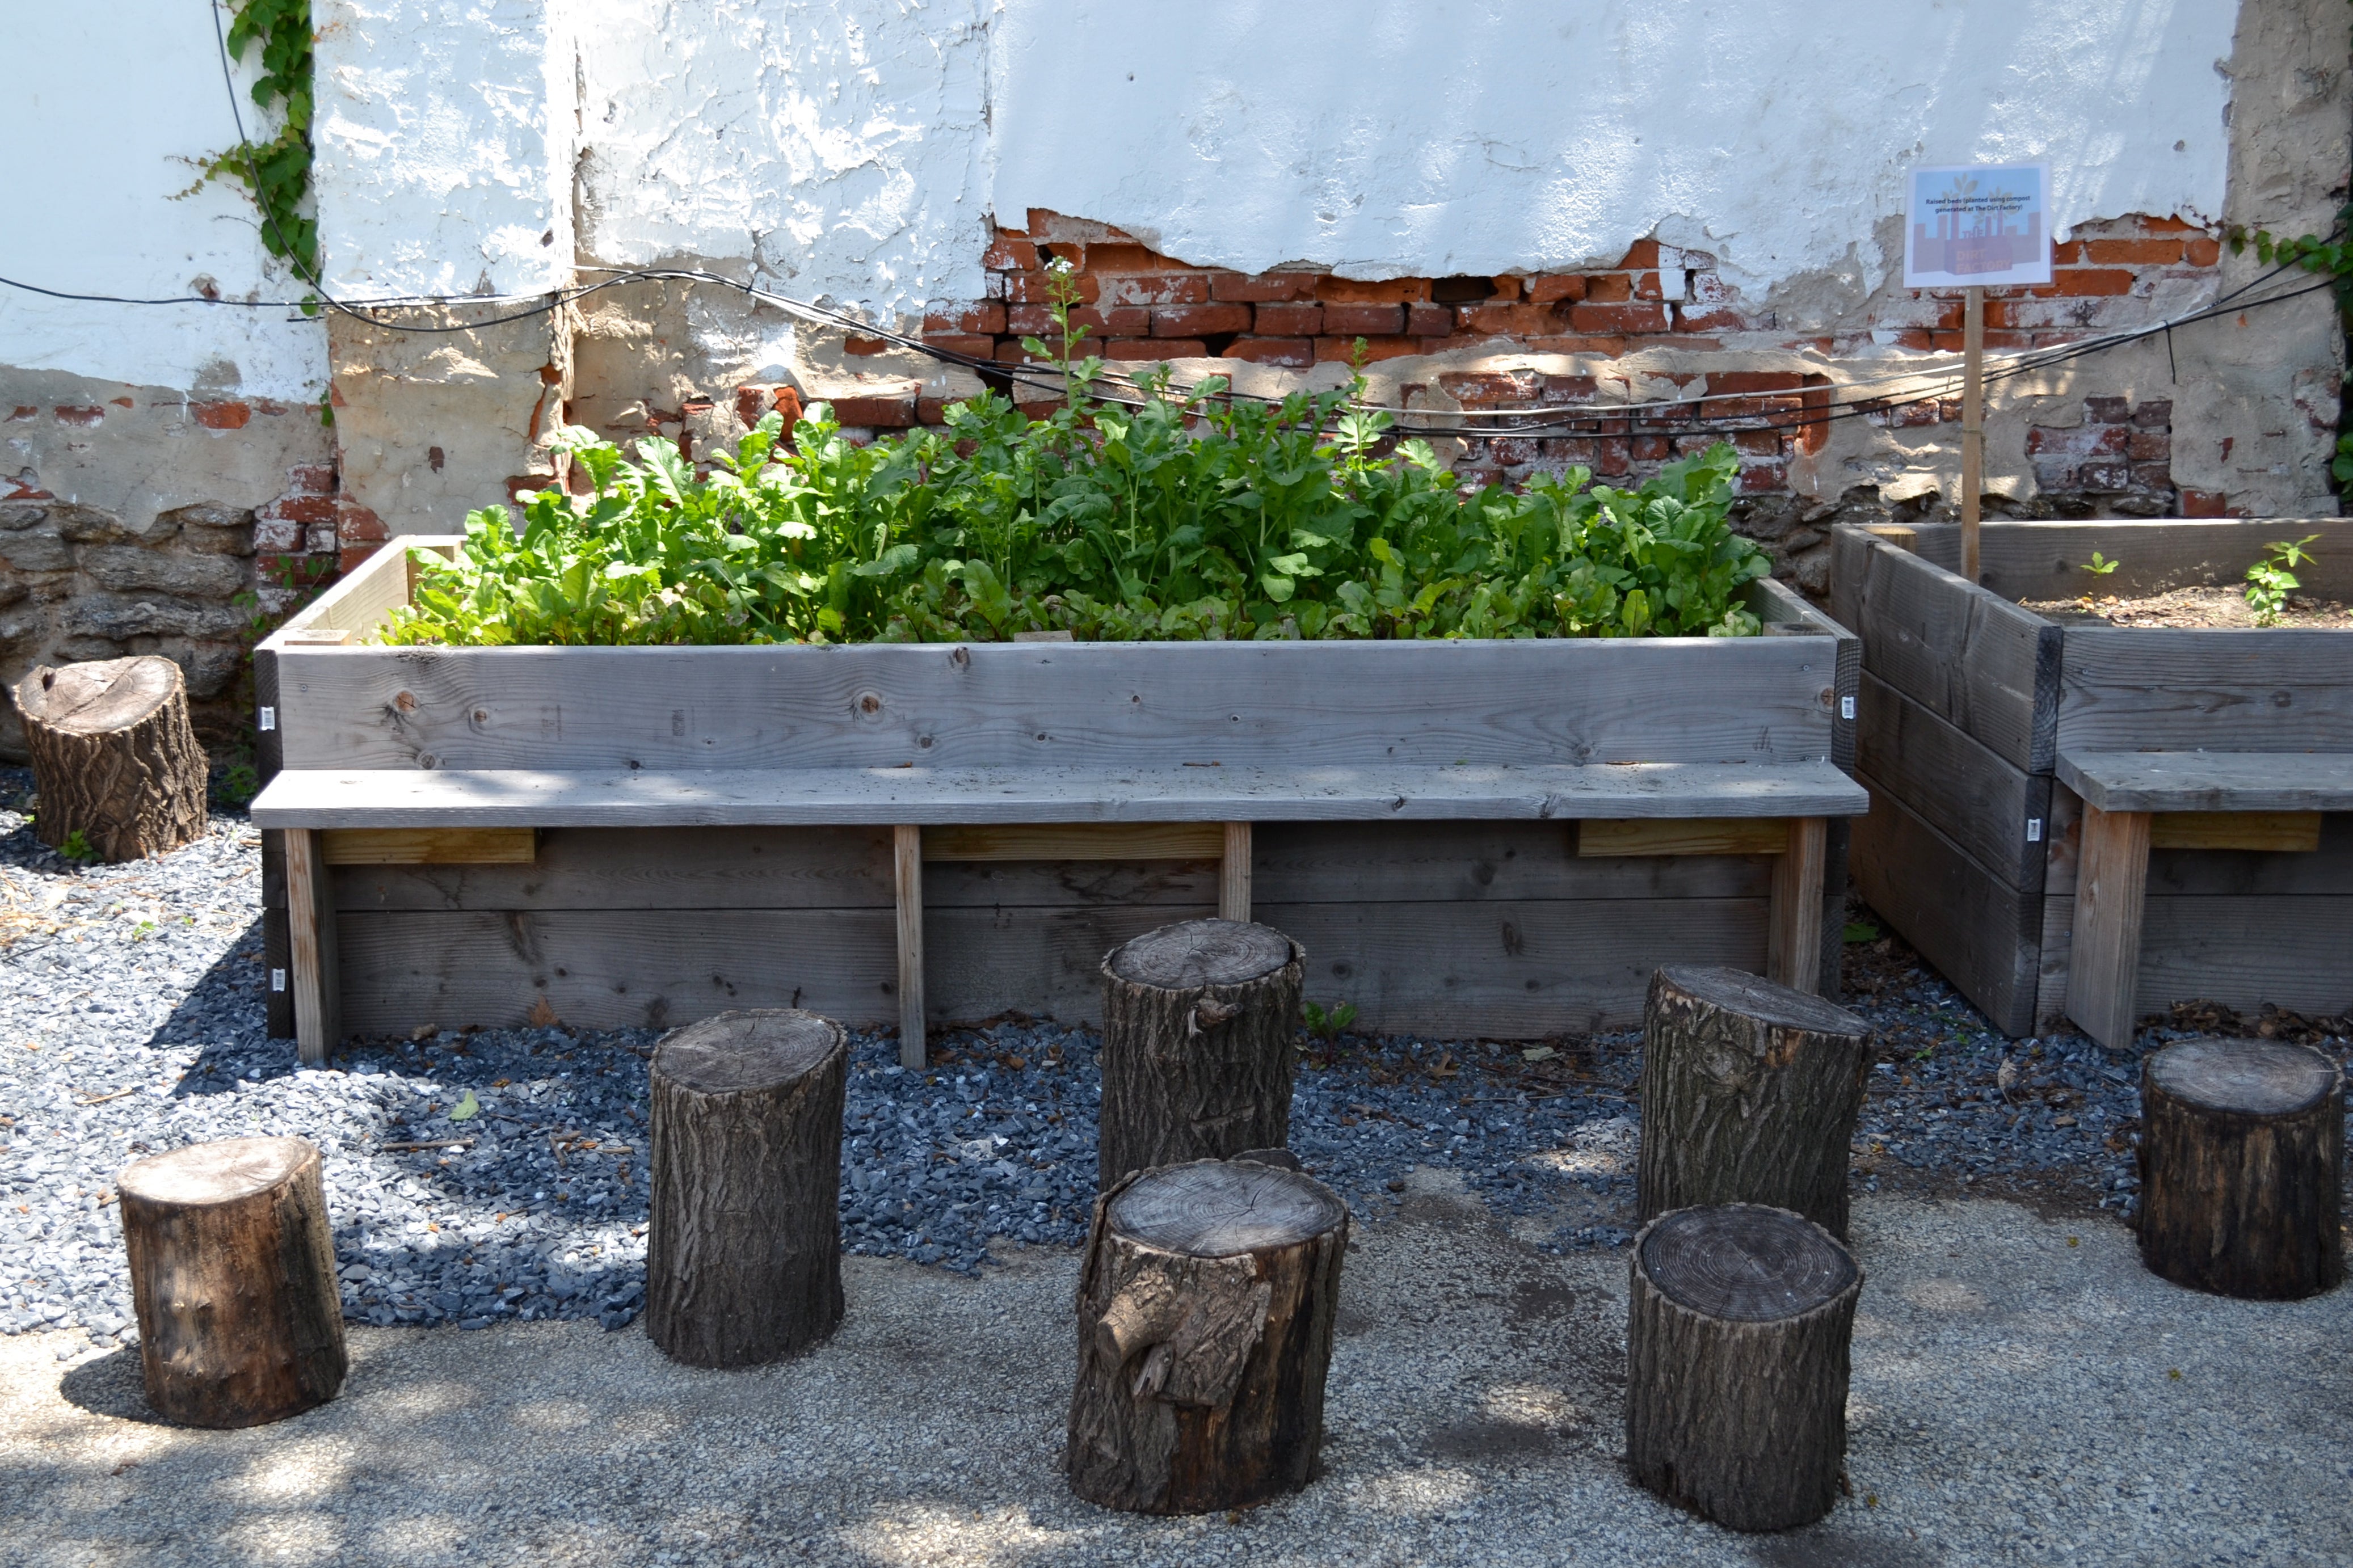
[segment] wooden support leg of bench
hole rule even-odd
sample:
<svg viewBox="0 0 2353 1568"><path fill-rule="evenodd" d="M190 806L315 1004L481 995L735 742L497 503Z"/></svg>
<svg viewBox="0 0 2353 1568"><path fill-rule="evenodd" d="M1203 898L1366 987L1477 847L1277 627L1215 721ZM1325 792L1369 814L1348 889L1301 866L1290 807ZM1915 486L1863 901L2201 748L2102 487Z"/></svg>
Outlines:
<svg viewBox="0 0 2353 1568"><path fill-rule="evenodd" d="M922 875L923 831L920 826L901 825L894 827L894 870L902 1067L921 1071L926 1064L923 883Z"/></svg>
<svg viewBox="0 0 2353 1568"><path fill-rule="evenodd" d="M1819 991L1821 953L1822 885L1827 845L1827 821L1820 816L1789 819L1787 847L1774 861L1768 923L1767 978L1804 993Z"/></svg>
<svg viewBox="0 0 2353 1568"><path fill-rule="evenodd" d="M323 859L322 834L316 829L286 829L284 842L290 952L290 987L294 1011L299 1060L306 1066L322 1066L341 1038L340 983L332 875Z"/></svg>
<svg viewBox="0 0 2353 1568"><path fill-rule="evenodd" d="M2132 1040L2140 943L2152 825L2150 813L2105 811L2087 805L2084 806L2065 1013L2104 1047L2123 1048Z"/></svg>
<svg viewBox="0 0 2353 1568"><path fill-rule="evenodd" d="M1238 921L1250 921L1251 884L1252 827L1249 822L1230 822L1224 824L1224 845L1220 865L1219 914L1221 919Z"/></svg>

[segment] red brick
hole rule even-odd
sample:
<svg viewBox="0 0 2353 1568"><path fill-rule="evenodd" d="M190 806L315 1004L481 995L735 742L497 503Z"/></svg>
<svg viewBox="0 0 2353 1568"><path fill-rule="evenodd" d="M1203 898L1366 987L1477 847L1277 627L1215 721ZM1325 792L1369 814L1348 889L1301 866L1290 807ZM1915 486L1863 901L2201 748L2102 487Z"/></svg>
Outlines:
<svg viewBox="0 0 2353 1568"><path fill-rule="evenodd" d="M1584 300L1587 290L1587 279L1582 274L1555 274L1535 277L1527 280L1526 298L1534 303L1548 303L1562 300L1575 301Z"/></svg>
<svg viewBox="0 0 2353 1568"><path fill-rule="evenodd" d="M1101 279L1101 300L1103 304L1161 307L1207 304L1209 298L1208 277L1199 273L1159 273L1152 274L1111 274Z"/></svg>
<svg viewBox="0 0 2353 1568"><path fill-rule="evenodd" d="M992 335L926 332L923 340L927 346L948 353L976 359L988 359L993 356L997 341Z"/></svg>
<svg viewBox="0 0 2353 1568"><path fill-rule="evenodd" d="M70 426L90 426L99 425L104 416L102 407L65 405L54 407L54 416L58 423ZM250 412L244 404L232 405L241 416L232 428L243 425Z"/></svg>
<svg viewBox="0 0 2353 1568"><path fill-rule="evenodd" d="M1161 273L1201 270L1160 255L1139 243L1092 243L1084 247L1083 265L1090 271L1107 273Z"/></svg>
<svg viewBox="0 0 2353 1568"><path fill-rule="evenodd" d="M212 429L231 430L244 428L250 420L253 410L248 403L240 401L210 401L195 403L190 405L191 414L199 426Z"/></svg>
<svg viewBox="0 0 2353 1568"><path fill-rule="evenodd" d="M1037 269L1041 264L1036 247L1031 240L1000 231L983 255L984 268L1004 271L1025 271Z"/></svg>
<svg viewBox="0 0 2353 1568"><path fill-rule="evenodd" d="M20 422L33 420L38 414L38 405L15 405L8 422Z"/></svg>
<svg viewBox="0 0 2353 1568"><path fill-rule="evenodd" d="M1454 310L1447 305L1419 301L1406 305L1405 331L1411 335L1427 337L1451 335L1454 329Z"/></svg>
<svg viewBox="0 0 2353 1568"><path fill-rule="evenodd" d="M919 426L936 428L944 423L944 416L949 399L922 397L917 400L916 419Z"/></svg>
<svg viewBox="0 0 2353 1568"><path fill-rule="evenodd" d="M1398 303L1356 302L1326 303L1323 310L1323 331L1328 335L1392 335L1401 332L1405 323L1405 309Z"/></svg>
<svg viewBox="0 0 2353 1568"><path fill-rule="evenodd" d="M342 549L338 555L337 564L339 573L351 573L367 561L383 546L379 543L366 543Z"/></svg>
<svg viewBox="0 0 2353 1568"><path fill-rule="evenodd" d="M2183 242L2178 237L2149 237L2146 238L2092 238L2084 242L2084 259L2094 264L2165 265L2178 264L2183 258Z"/></svg>
<svg viewBox="0 0 2353 1568"><path fill-rule="evenodd" d="M1206 342L1194 339L1113 339L1103 345L1105 358L1113 361L1154 361L1184 358L1208 357L1208 352Z"/></svg>
<svg viewBox="0 0 2353 1568"><path fill-rule="evenodd" d="M2198 268L2211 268L2219 264L2221 254L2221 243L2211 237L2200 237L2189 239L2184 245L2183 258L2188 265Z"/></svg>
<svg viewBox="0 0 2353 1568"><path fill-rule="evenodd" d="M1524 279L1516 275L1498 275L1492 279L1494 292L1491 299L1497 301L1509 302L1519 300L1525 294Z"/></svg>
<svg viewBox="0 0 2353 1568"><path fill-rule="evenodd" d="M1674 307L1674 331L1686 333L1693 332L1737 331L1753 330L1753 322L1738 311L1719 307L1700 309L1680 304Z"/></svg>
<svg viewBox="0 0 2353 1568"><path fill-rule="evenodd" d="M1594 274L1587 279L1585 299L1597 303L1620 303L1632 299L1632 285L1628 274L1617 272Z"/></svg>
<svg viewBox="0 0 2353 1568"><path fill-rule="evenodd" d="M1620 264L1620 268L1630 269L1656 268L1660 262L1660 248L1655 238L1645 238L1635 242Z"/></svg>
<svg viewBox="0 0 2353 1568"><path fill-rule="evenodd" d="M387 530L376 513L358 502L346 500L339 503L336 510L337 538L341 545L380 542L389 537Z"/></svg>
<svg viewBox="0 0 2353 1568"><path fill-rule="evenodd" d="M2075 268L2055 269L2052 285L2059 295L2066 297L2094 297L2127 295L2131 290L2136 277L2129 269Z"/></svg>
<svg viewBox="0 0 2353 1568"><path fill-rule="evenodd" d="M132 408L135 406L134 400L129 397L119 397L110 400L113 405L125 408Z"/></svg>
<svg viewBox="0 0 2353 1568"><path fill-rule="evenodd" d="M304 495L331 495L337 488L337 473L333 465L300 465L289 468L287 473L290 493Z"/></svg>
<svg viewBox="0 0 2353 1568"><path fill-rule="evenodd" d="M1046 272L1011 272L1006 275L1006 300L1017 303L1050 304L1054 298L1053 279ZM1102 292L1102 283L1092 275L1079 274L1068 281L1075 285L1078 303L1095 304Z"/></svg>
<svg viewBox="0 0 2353 1568"><path fill-rule="evenodd" d="M2220 518L2232 515L2224 493L2183 488L2179 492L2181 515L2186 518Z"/></svg>
<svg viewBox="0 0 2353 1568"><path fill-rule="evenodd" d="M256 550L265 553L292 552L301 548L304 536L304 531L301 524L289 521L264 520L257 521L253 535Z"/></svg>
<svg viewBox="0 0 2353 1568"><path fill-rule="evenodd" d="M1257 305L1255 312L1255 331L1270 336L1314 336L1323 331L1324 310L1320 305L1305 302L1268 302Z"/></svg>
<svg viewBox="0 0 2353 1568"><path fill-rule="evenodd" d="M1363 338L1366 361L1377 361L1410 356L1427 352L1421 339L1403 336ZM1352 356L1360 339L1355 337L1341 338L1328 335L1315 339L1315 352L1318 362L1347 362Z"/></svg>
<svg viewBox="0 0 2353 1568"><path fill-rule="evenodd" d="M2169 429L2172 409L2171 399L2149 399L2144 401L2135 409L2132 423L2145 429Z"/></svg>
<svg viewBox="0 0 2353 1568"><path fill-rule="evenodd" d="M2150 233L2176 233L2184 234L2203 232L2200 226L2173 216L2141 216L2136 220L2141 228Z"/></svg>
<svg viewBox="0 0 2353 1568"><path fill-rule="evenodd" d="M1736 487L1742 493L1765 493L1787 489L1786 475L1778 466L1762 465L1741 468Z"/></svg>
<svg viewBox="0 0 2353 1568"><path fill-rule="evenodd" d="M1056 356L1051 353L1031 354L1018 340L1007 339L997 343L994 358L1000 363L1050 363ZM1082 357L1085 352L1082 345ZM1103 344L1095 344L1098 349Z"/></svg>
<svg viewBox="0 0 2353 1568"><path fill-rule="evenodd" d="M2108 395L2092 395L2084 399L2087 420L2105 425L2126 425L2131 423L2132 412L2130 401L2127 397Z"/></svg>
<svg viewBox="0 0 2353 1568"><path fill-rule="evenodd" d="M1672 456L1672 443L1669 437L1657 436L1633 437L1630 445L1631 456L1637 462L1665 462Z"/></svg>
<svg viewBox="0 0 2353 1568"><path fill-rule="evenodd" d="M2085 253L2086 241L2078 239L2054 243L2052 248L2052 258L2054 266L2080 265L2086 259Z"/></svg>
<svg viewBox="0 0 2353 1568"><path fill-rule="evenodd" d="M1636 299L1648 300L1659 300L1664 298L1660 273L1654 270L1637 273L1632 279L1633 295Z"/></svg>
<svg viewBox="0 0 2353 1568"><path fill-rule="evenodd" d="M1252 307L1240 304L1187 304L1155 309L1152 312L1151 336L1159 339L1189 338L1220 334L1248 332L1252 327Z"/></svg>
<svg viewBox="0 0 2353 1568"><path fill-rule="evenodd" d="M1781 433L1778 430L1767 429L1764 430L1741 430L1732 433L1732 442L1737 451L1751 456L1778 457L1782 451Z"/></svg>
<svg viewBox="0 0 2353 1568"><path fill-rule="evenodd" d="M1799 452L1809 455L1820 453L1827 445L1831 430L1830 416L1832 405L1831 377L1816 374L1808 375L1802 400L1808 418L1794 434L1794 444Z"/></svg>
<svg viewBox="0 0 2353 1568"><path fill-rule="evenodd" d="M1618 304L1578 303L1570 307L1569 324L1578 332L1662 333L1670 331L1672 323L1667 307L1663 303L1644 301Z"/></svg>
<svg viewBox="0 0 2353 1568"><path fill-rule="evenodd" d="M1427 279L1408 279L1379 280L1358 280L1327 277L1318 280L1317 296L1326 303L1358 304L1397 303L1429 300L1430 296L1430 280Z"/></svg>
<svg viewBox="0 0 2353 1568"><path fill-rule="evenodd" d="M1535 404L1542 383L1534 371L1492 372L1445 372L1438 377L1439 385L1446 395L1466 408L1491 408L1525 406Z"/></svg>
<svg viewBox="0 0 2353 1568"><path fill-rule="evenodd" d="M881 428L904 428L914 423L916 394L913 387L902 392L852 394L829 398L834 409L836 421L839 426Z"/></svg>
<svg viewBox="0 0 2353 1568"><path fill-rule="evenodd" d="M1223 356L1265 364L1303 368L1314 363L1314 345L1309 339L1301 337L1242 337L1233 341Z"/></svg>
<svg viewBox="0 0 2353 1568"><path fill-rule="evenodd" d="M1252 303L1314 300L1321 276L1303 272L1283 272L1252 275L1214 271L1209 276L1212 300L1220 302Z"/></svg>
<svg viewBox="0 0 2353 1568"><path fill-rule="evenodd" d="M874 357L892 351L895 345L886 340L846 332L844 339L844 353L849 355L860 357Z"/></svg>
<svg viewBox="0 0 2353 1568"><path fill-rule="evenodd" d="M299 524L325 524L333 522L336 515L336 502L333 497L325 495L297 495L280 498L257 510L257 519Z"/></svg>
<svg viewBox="0 0 2353 1568"><path fill-rule="evenodd" d="M1006 308L1001 302L983 301L950 310L927 312L923 321L923 331L927 333L934 331L994 335L1006 331Z"/></svg>

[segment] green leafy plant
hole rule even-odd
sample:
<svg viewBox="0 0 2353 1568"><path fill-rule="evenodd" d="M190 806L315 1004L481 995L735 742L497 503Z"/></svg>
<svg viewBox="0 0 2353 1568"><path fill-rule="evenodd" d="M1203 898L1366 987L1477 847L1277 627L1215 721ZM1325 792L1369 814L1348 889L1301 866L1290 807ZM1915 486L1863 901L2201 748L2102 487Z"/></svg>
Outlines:
<svg viewBox="0 0 2353 1568"><path fill-rule="evenodd" d="M318 282L316 222L301 212L310 193L312 163L313 40L310 0L229 0L234 16L225 39L231 59L243 59L250 45L260 45L262 72L251 89L252 101L264 110L275 110L280 122L277 134L265 142L244 141L225 152L196 161L203 175L186 195L213 180L232 179L244 187L261 215L260 238L268 252L288 262L306 283Z"/></svg>
<svg viewBox="0 0 2353 1568"><path fill-rule="evenodd" d="M2112 574L2120 564L2119 561L2105 559L2096 549L2092 554L2092 560L2081 568L2093 575L2103 576Z"/></svg>
<svg viewBox="0 0 2353 1568"><path fill-rule="evenodd" d="M77 828L69 831L58 852L68 860L86 864L98 859L98 850L90 842L84 829Z"/></svg>
<svg viewBox="0 0 2353 1568"><path fill-rule="evenodd" d="M1769 556L1729 524L1738 458L1725 443L1674 463L1635 489L1597 485L1587 468L1470 493L1425 442L1394 440L1389 415L1361 404L1364 384L1271 402L1225 398L1222 377L1178 392L1163 370L1141 377L1142 397L1118 405L1094 395L1101 361L1082 358L1074 283L1057 272L1052 310L1060 342L1027 343L1062 373L1064 403L1036 420L992 393L948 408L944 426L855 443L820 402L790 432L773 414L699 474L671 442L638 441L631 457L578 426L559 430L550 445L570 459L575 493L550 488L524 500L519 533L503 507L472 513L456 561L419 553L414 598L377 635L391 644L649 644L1002 640L1024 631L1066 630L1081 640L1743 636L1760 630L1740 591L1770 570Z"/></svg>
<svg viewBox="0 0 2353 1568"><path fill-rule="evenodd" d="M2340 488L2353 484L2353 435L2344 435L2338 438L2330 467L2331 474Z"/></svg>
<svg viewBox="0 0 2353 1568"><path fill-rule="evenodd" d="M2320 537L2315 534L2297 542L2275 542L2266 546L2265 557L2247 569L2245 596L2259 626L2276 626L2290 593L2302 585L2291 569L2314 558L2302 548Z"/></svg>
<svg viewBox="0 0 2353 1568"><path fill-rule="evenodd" d="M1309 1032L1328 1044L1334 1041L1356 1017L1358 1009L1352 1004L1342 1004L1327 1011L1314 1002L1303 1002L1302 1016L1304 1026Z"/></svg>

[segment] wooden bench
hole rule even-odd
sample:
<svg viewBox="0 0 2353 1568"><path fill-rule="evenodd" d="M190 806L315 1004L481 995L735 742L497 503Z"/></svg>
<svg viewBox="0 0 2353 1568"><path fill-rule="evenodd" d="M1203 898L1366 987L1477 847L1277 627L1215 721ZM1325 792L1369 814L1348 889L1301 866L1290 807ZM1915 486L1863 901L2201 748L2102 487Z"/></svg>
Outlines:
<svg viewBox="0 0 2353 1568"><path fill-rule="evenodd" d="M1756 584L1753 604L1782 636L1746 639L1570 642L879 645L715 648L428 648L367 647L354 640L407 590L399 558L377 557L260 650L257 684L274 710L275 771L252 809L257 826L281 832L295 1031L305 1060L320 1060L340 1036L332 866L514 859L540 829L863 827L890 829L902 1054L920 1065L925 1027L923 868L926 862L1217 859L1219 913L1250 918L1253 824L1497 821L1603 825L1572 856L1774 855L1767 968L1780 982L1810 991L1819 983L1828 823L1867 810L1867 797L1838 765L1851 747L1854 640L1776 584Z"/></svg>
<svg viewBox="0 0 2353 1568"><path fill-rule="evenodd" d="M2070 1017L2103 1045L2120 1048L2132 1039L2150 849L2161 847L2295 852L2319 848L2323 813L2353 811L2353 753L2062 751L2057 755L2056 776L2084 802L2066 1007Z"/></svg>

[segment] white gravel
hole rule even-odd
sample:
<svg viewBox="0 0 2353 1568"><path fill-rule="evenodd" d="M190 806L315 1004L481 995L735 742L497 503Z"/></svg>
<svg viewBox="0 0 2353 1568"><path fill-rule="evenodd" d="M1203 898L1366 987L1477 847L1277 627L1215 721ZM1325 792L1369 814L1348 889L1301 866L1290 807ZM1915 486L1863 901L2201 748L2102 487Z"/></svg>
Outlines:
<svg viewBox="0 0 2353 1568"><path fill-rule="evenodd" d="M1073 1358L1072 1253L1037 1247L975 1278L881 1259L849 1260L849 1315L834 1341L799 1363L737 1373L668 1364L640 1334L564 1322L503 1325L480 1333L355 1328L353 1373L336 1403L270 1427L216 1434L153 1425L138 1403L135 1355L56 1333L0 1341L0 1510L11 1564L409 1563L1298 1564L2299 1564L2344 1561L2353 1475L2353 1291L2288 1305L2200 1297L2147 1276L2112 1215L2043 1219L2010 1203L1877 1194L1858 1202L1854 1243L1867 1277L1856 1326L1849 1469L1855 1495L1821 1524L1779 1537L1739 1538L1661 1504L1622 1479L1623 1251L1539 1252L1542 1222L1495 1215L1446 1172L1419 1172L1393 1216L1364 1226L1345 1265L1324 1476L1303 1494L1241 1515L1165 1521L1107 1514L1070 1497L1055 1468Z"/></svg>

